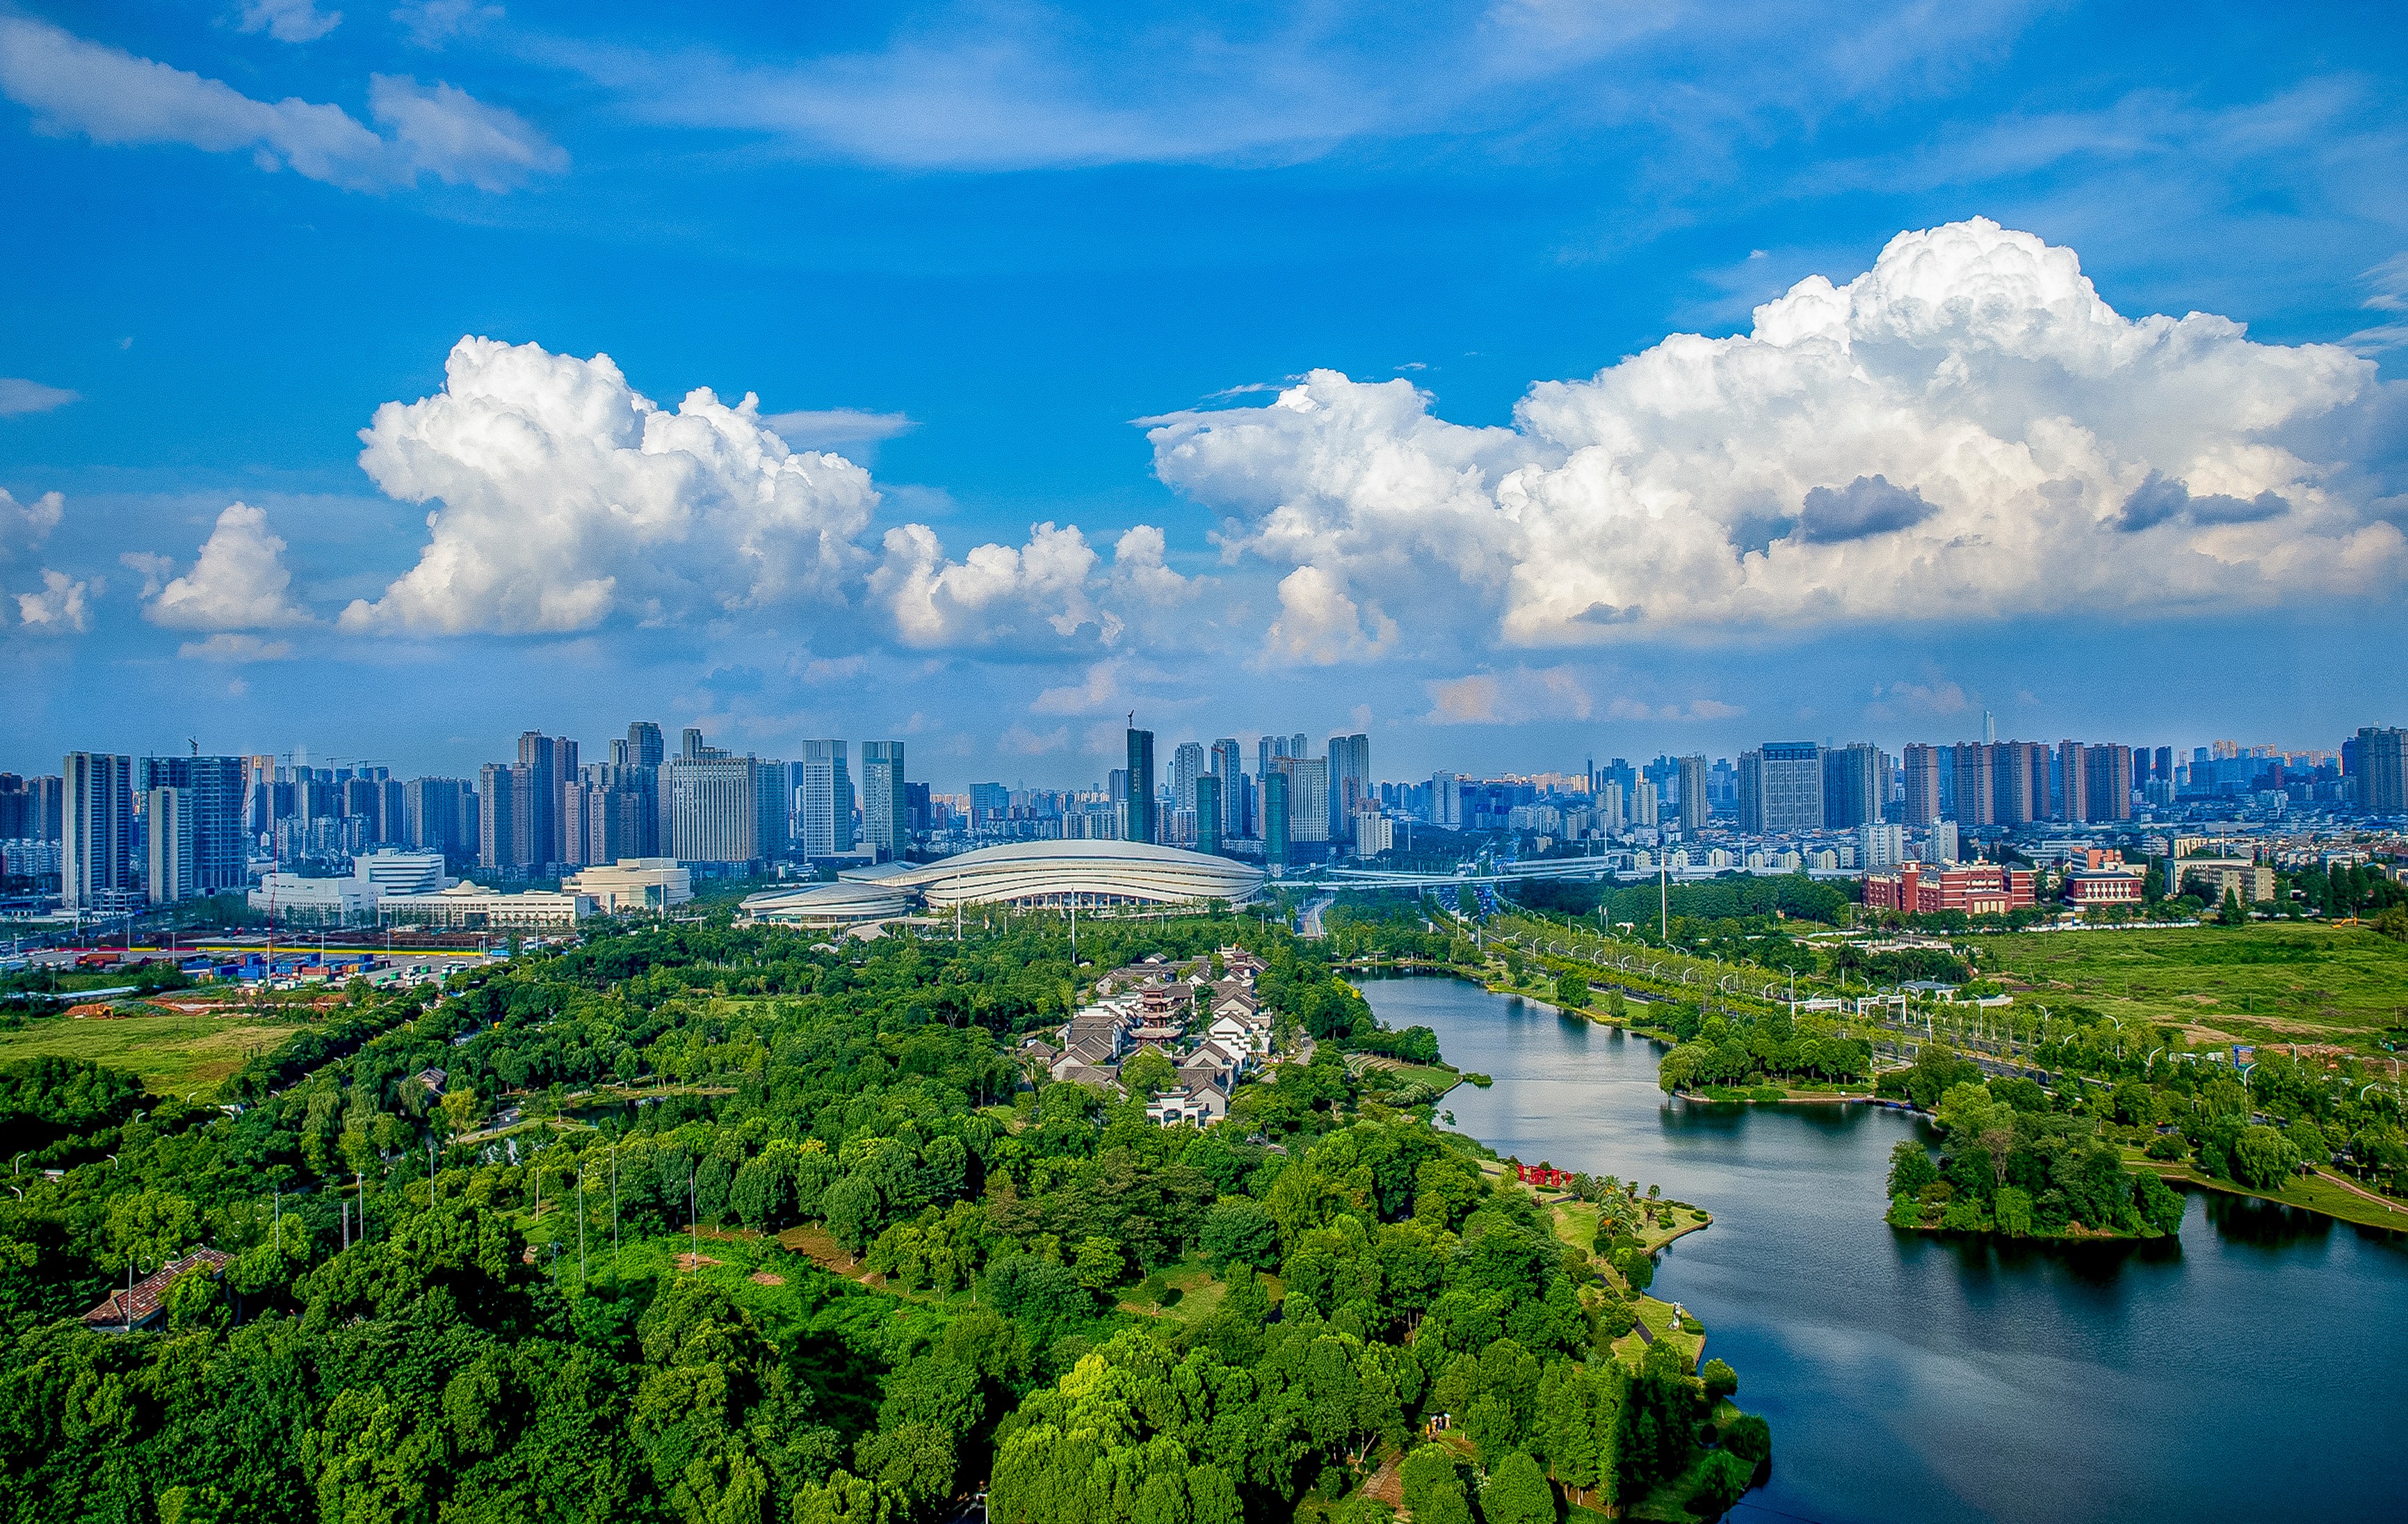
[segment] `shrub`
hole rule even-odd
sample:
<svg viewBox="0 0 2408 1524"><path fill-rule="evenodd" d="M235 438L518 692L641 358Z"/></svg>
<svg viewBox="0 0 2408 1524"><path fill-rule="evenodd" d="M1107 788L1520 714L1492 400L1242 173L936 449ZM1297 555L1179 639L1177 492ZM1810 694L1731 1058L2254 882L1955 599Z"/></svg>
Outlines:
<svg viewBox="0 0 2408 1524"><path fill-rule="evenodd" d="M1701 1517L1715 1517L1727 1511L1743 1495L1752 1482L1754 1468L1739 1457L1725 1449L1710 1454L1699 1467L1697 1480L1686 1501L1688 1508Z"/></svg>
<svg viewBox="0 0 2408 1524"><path fill-rule="evenodd" d="M1770 1459L1771 1449L1769 1423L1762 1416L1752 1414L1742 1414L1724 1426L1722 1441L1724 1448L1760 1467Z"/></svg>
<svg viewBox="0 0 2408 1524"><path fill-rule="evenodd" d="M1736 1372L1728 1363L1718 1358L1706 1361L1699 1373L1709 1401L1718 1401L1735 1393L1739 1385Z"/></svg>

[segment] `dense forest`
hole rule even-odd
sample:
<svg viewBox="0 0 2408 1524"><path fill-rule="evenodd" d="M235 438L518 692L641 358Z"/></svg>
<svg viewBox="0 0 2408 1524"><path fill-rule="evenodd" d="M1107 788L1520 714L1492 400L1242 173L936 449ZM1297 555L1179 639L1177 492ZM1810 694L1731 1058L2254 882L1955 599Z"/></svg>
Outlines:
<svg viewBox="0 0 2408 1524"><path fill-rule="evenodd" d="M1018 917L964 939L815 945L806 934L710 924L619 930L405 995L354 990L321 1022L188 1104L84 1064L18 1068L0 1084L0 1127L64 1172L0 1203L0 1508L22 1520L641 1520L919 1524L954 1514L978 1488L1008 1524L1261 1524L1339 1511L1364 1524L1386 1511L1359 1484L1401 1459L1404 1500L1426 1524L1544 1524L1568 1504L1681 1518L1720 1512L1769 1459L1764 1424L1731 1406L1735 1376L1669 1341L1616 1356L1644 1281L1559 1240L1550 1212L1463 1138L1431 1127L1426 1092L1348 1054L1428 1049L1427 1033L1387 1033L1311 943L1228 916L1082 924L1076 966L1058 922ZM1015 1057L1021 1035L1059 1022L1098 971L1153 952L1185 959L1242 940L1267 961L1257 987L1285 1030L1318 1043L1238 1091L1228 1119L1206 1129L1151 1126L1140 1096L1051 1082ZM155 1330L97 1333L75 1319L116 1287L203 1245L232 1256L222 1273L179 1280ZM706 1273L720 1244L796 1248L768 1277ZM1162 1276L1190 1276L1192 1309L1168 1316Z"/></svg>

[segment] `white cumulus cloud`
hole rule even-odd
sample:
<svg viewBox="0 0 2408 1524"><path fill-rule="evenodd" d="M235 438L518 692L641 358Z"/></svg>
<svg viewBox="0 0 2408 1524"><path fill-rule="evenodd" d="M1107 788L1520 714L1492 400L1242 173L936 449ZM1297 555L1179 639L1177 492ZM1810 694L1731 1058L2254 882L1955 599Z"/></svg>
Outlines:
<svg viewBox="0 0 2408 1524"><path fill-rule="evenodd" d="M1118 616L1100 607L1089 584L1101 560L1077 525L1061 527L1048 521L1032 526L1026 543L1018 548L994 542L974 547L960 562L948 559L934 530L916 523L889 529L883 539L884 560L868 581L871 594L889 610L901 642L917 649L1020 642L1047 648L1068 641L1085 626L1108 644L1117 640L1123 627Z"/></svg>
<svg viewBox="0 0 2408 1524"><path fill-rule="evenodd" d="M462 338L448 357L444 390L414 403L385 403L363 436L362 467L391 496L437 505L419 563L374 601L357 600L341 616L344 627L440 631L562 632L589 628L619 614L652 623L800 601L841 606L867 556L854 540L868 525L878 496L867 471L837 455L792 451L761 419L752 395L730 408L707 388L691 392L672 413L635 391L607 354L585 360L480 338Z"/></svg>
<svg viewBox="0 0 2408 1524"><path fill-rule="evenodd" d="M4 488L0 488L0 566L43 544L64 518L64 496L57 490L45 493L30 502L21 503Z"/></svg>
<svg viewBox="0 0 2408 1524"><path fill-rule="evenodd" d="M2346 416L2382 402L2374 365L2337 346L2255 344L2239 323L2207 313L2126 319L2101 301L2071 251L1979 219L1894 237L1871 270L1842 287L1813 276L1756 310L1751 332L1720 340L1678 334L1584 381L1534 384L1508 429L1462 427L1432 416L1432 399L1405 381L1364 382L1319 370L1267 405L1150 419L1158 476L1226 517L1224 554L1286 568L1271 649L1297 661L1357 660L1421 640L1555 647L1641 635L1963 619L2088 608L2122 617L2273 604L2397 587L2408 549L2340 446ZM1409 610L1413 627L1398 637L1379 623Z"/></svg>
<svg viewBox="0 0 2408 1524"><path fill-rule="evenodd" d="M89 628L89 594L93 591L92 584L54 569L42 569L43 586L38 591L16 595L21 623L43 634L79 633Z"/></svg>
<svg viewBox="0 0 2408 1524"><path fill-rule="evenodd" d="M557 173L566 168L567 155L525 120L441 82L428 87L408 77L371 76L370 116L387 134L382 136L338 107L289 97L274 103L253 99L223 82L82 38L45 22L0 16L0 93L33 111L36 130L54 136L80 134L102 145L178 143L212 152L247 151L264 168L288 167L308 178L351 190L380 191L411 186L425 175L490 191L507 190L537 173Z"/></svg>
<svg viewBox="0 0 2408 1524"><path fill-rule="evenodd" d="M145 608L146 618L167 627L207 631L278 628L311 623L311 615L290 597L291 576L282 560L286 541L271 532L263 510L236 501L222 511L192 570L165 583Z"/></svg>

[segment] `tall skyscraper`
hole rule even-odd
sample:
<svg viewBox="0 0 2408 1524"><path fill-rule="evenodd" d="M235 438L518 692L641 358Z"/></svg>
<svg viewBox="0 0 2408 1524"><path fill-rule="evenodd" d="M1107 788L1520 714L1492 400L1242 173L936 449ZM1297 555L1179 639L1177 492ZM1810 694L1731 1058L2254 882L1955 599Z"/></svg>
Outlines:
<svg viewBox="0 0 2408 1524"><path fill-rule="evenodd" d="M713 749L701 746L699 731L690 731L693 751L706 755L680 757L664 765L664 811L671 840L671 855L683 863L737 870L758 859L760 770L755 758L709 755Z"/></svg>
<svg viewBox="0 0 2408 1524"><path fill-rule="evenodd" d="M1949 748L1949 803L1954 822L1967 826L1997 825L1996 747L1981 742L1959 742Z"/></svg>
<svg viewBox="0 0 2408 1524"><path fill-rule="evenodd" d="M2131 819L2135 758L2145 756L2145 753L2113 744L2087 746L2085 755L2084 820L2091 822L2118 822Z"/></svg>
<svg viewBox="0 0 2408 1524"><path fill-rule="evenodd" d="M1429 815L1433 825L1448 830L1459 829L1461 826L1461 795L1457 776L1450 771L1440 770L1433 774L1429 785L1430 796Z"/></svg>
<svg viewBox="0 0 2408 1524"><path fill-rule="evenodd" d="M1742 830L1761 835L1813 832L1825 827L1823 748L1813 742L1770 742L1742 756L1740 773Z"/></svg>
<svg viewBox="0 0 2408 1524"><path fill-rule="evenodd" d="M786 856L796 846L795 797L788 787L790 776L788 766L781 760L753 757L755 812L754 859L767 862ZM849 780L839 808L848 851L853 835L853 805Z"/></svg>
<svg viewBox="0 0 2408 1524"><path fill-rule="evenodd" d="M176 829L188 834L190 884L180 898L237 890L246 886L248 856L245 825L245 759L238 756L153 756L137 763L135 787L143 794L164 786L185 793ZM362 785L373 812L383 785L370 781Z"/></svg>
<svg viewBox="0 0 2408 1524"><path fill-rule="evenodd" d="M2384 816L2408 814L2408 731L2398 727L2360 727L2354 738L2355 796L2358 808L2368 813Z"/></svg>
<svg viewBox="0 0 2408 1524"><path fill-rule="evenodd" d="M1260 777L1263 823L1262 834L1266 863L1282 867L1288 862L1291 848L1290 828L1289 776L1283 766L1271 766ZM1274 764L1284 760L1274 757Z"/></svg>
<svg viewBox="0 0 2408 1524"><path fill-rule="evenodd" d="M863 844L872 848L880 861L905 861L911 841L910 810L905 770L905 742L898 740L864 740L862 747L862 784Z"/></svg>
<svg viewBox="0 0 2408 1524"><path fill-rule="evenodd" d="M1128 787L1125 839L1134 841L1152 842L1158 841L1153 731L1130 727L1126 734Z"/></svg>
<svg viewBox="0 0 2408 1524"><path fill-rule="evenodd" d="M2078 823L2094 819L2087 797L2089 778L2089 753L2102 748L2092 748L2067 739L2057 747L2052 774L2052 812L2054 818Z"/></svg>
<svg viewBox="0 0 2408 1524"><path fill-rule="evenodd" d="M1335 735L1329 739L1327 755L1328 804L1331 841L1352 842L1354 837L1353 817L1370 798L1371 779L1368 734Z"/></svg>
<svg viewBox="0 0 2408 1524"><path fill-rule="evenodd" d="M478 794L480 804L477 858L480 867L494 872L512 872L522 868L516 844L525 839L519 821L519 770L507 764L488 764L480 769Z"/></svg>
<svg viewBox="0 0 2408 1524"><path fill-rule="evenodd" d="M1196 802L1193 807L1196 823L1195 851L1207 854L1217 854L1221 848L1221 828L1223 817L1220 776L1207 771L1198 776L1195 783Z"/></svg>
<svg viewBox="0 0 2408 1524"><path fill-rule="evenodd" d="M2028 824L2047 818L2050 803L2050 747L2040 742L2003 742L1986 748L1992 755L1992 776L1996 800L1993 812L1995 824L2012 826Z"/></svg>
<svg viewBox="0 0 2408 1524"><path fill-rule="evenodd" d="M149 788L144 796L147 856L146 890L152 904L170 903L193 898L196 892L194 852L194 790L187 788L162 785Z"/></svg>
<svg viewBox="0 0 2408 1524"><path fill-rule="evenodd" d="M1903 754L1904 791L1904 823L1912 827L1927 827L1941 816L1941 755L1939 749L1928 744L1907 744Z"/></svg>
<svg viewBox="0 0 2408 1524"><path fill-rule="evenodd" d="M1197 741L1182 742L1175 749L1172 761L1171 786L1175 808L1188 810L1196 809L1196 781L1209 770L1208 757L1204 747Z"/></svg>
<svg viewBox="0 0 2408 1524"><path fill-rule="evenodd" d="M1882 798L1880 753L1870 743L1856 743L1824 753L1823 825L1829 829L1851 829L1881 820Z"/></svg>
<svg viewBox="0 0 2408 1524"><path fill-rule="evenodd" d="M1711 801L1709 790L1707 758L1700 754L1679 758L1680 827L1684 836L1694 836L1704 829L1711 818Z"/></svg>
<svg viewBox="0 0 2408 1524"><path fill-rule="evenodd" d="M132 757L121 755L77 752L65 754L62 769L62 904L68 908L93 913L136 908L137 897L133 882Z"/></svg>
<svg viewBox="0 0 2408 1524"><path fill-rule="evenodd" d="M795 798L796 826L798 850L805 858L821 859L850 852L853 849L853 797L846 742L838 739L803 741Z"/></svg>
<svg viewBox="0 0 2408 1524"><path fill-rule="evenodd" d="M1995 745L1997 740L1995 718L1992 712L1986 709L1983 712L1982 724L1982 742L1985 745Z"/></svg>
<svg viewBox="0 0 2408 1524"><path fill-rule="evenodd" d="M578 742L531 730L521 735L513 778L512 854L522 870L535 872L566 860L568 843L561 817L565 788L579 776Z"/></svg>
<svg viewBox="0 0 2408 1524"><path fill-rule="evenodd" d="M1225 737L1215 740L1211 751L1211 771L1220 781L1220 795L1222 802L1221 835L1229 838L1242 838L1249 834L1246 828L1240 748L1236 739Z"/></svg>

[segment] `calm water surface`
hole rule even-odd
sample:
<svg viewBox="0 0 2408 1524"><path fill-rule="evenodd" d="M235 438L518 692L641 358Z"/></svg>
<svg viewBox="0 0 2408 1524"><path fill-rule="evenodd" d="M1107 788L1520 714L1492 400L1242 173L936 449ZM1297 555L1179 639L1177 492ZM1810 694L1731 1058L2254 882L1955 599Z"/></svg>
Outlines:
<svg viewBox="0 0 2408 1524"><path fill-rule="evenodd" d="M1710 1328L1710 1350L1739 1369L1742 1404L1767 1415L1775 1434L1774 1477L1731 1517L1855 1521L2408 1518L2408 1241L2271 1204L2193 1192L2179 1243L2049 1250L1946 1242L1887 1228L1882 1188L1890 1146L1922 1126L1900 1114L1863 1107L1753 1107L1670 1101L1656 1087L1657 1046L1447 978L1369 981L1365 994L1389 1025L1432 1027L1450 1062L1494 1077L1492 1088L1457 1087L1446 1100L1459 1128L1506 1155L1641 1181L1713 1211L1714 1226L1678 1241L1662 1258L1653 1292L1694 1309Z"/></svg>

